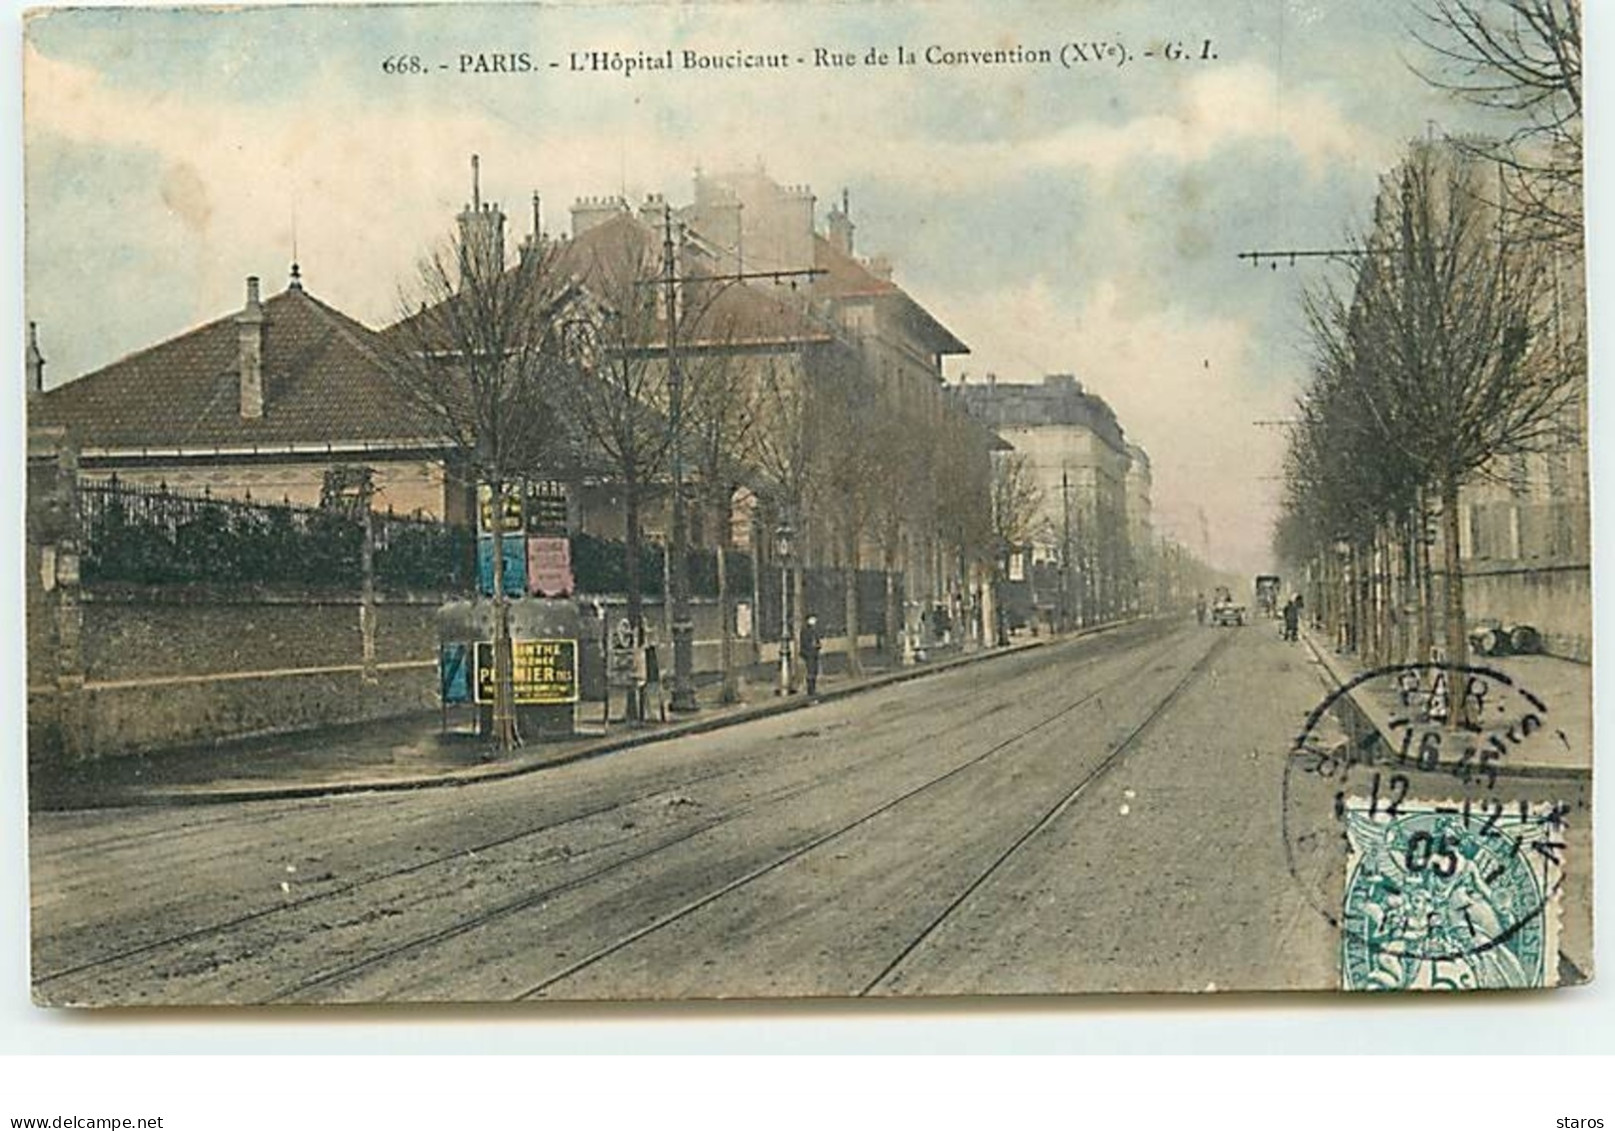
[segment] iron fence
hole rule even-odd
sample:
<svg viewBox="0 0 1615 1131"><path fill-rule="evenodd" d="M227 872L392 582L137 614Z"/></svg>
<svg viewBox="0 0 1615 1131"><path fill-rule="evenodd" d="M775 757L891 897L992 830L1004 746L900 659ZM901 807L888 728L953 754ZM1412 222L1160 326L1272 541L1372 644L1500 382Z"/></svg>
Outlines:
<svg viewBox="0 0 1615 1131"><path fill-rule="evenodd" d="M362 582L363 521L348 510L232 499L156 486L121 483L116 479L86 480L79 483L79 512L83 578L88 582L266 584L355 587ZM397 588L458 589L468 582L471 550L468 533L430 519L378 514L372 516L373 562L376 583Z"/></svg>
<svg viewBox="0 0 1615 1131"><path fill-rule="evenodd" d="M618 594L627 592L627 547L621 542L583 533L572 535L572 561L577 590L582 593L601 594ZM716 598L718 594L718 568L716 550L699 548L688 551L687 572L691 596L701 598ZM643 596L662 597L668 564L664 559L664 544L647 540L641 544L639 556L639 588ZM743 551L729 550L725 556L725 586L732 599L747 600L753 589L753 565L751 555Z"/></svg>
<svg viewBox="0 0 1615 1131"><path fill-rule="evenodd" d="M363 521L351 508L269 503L121 482L115 478L80 480L78 506L82 577L88 583L275 585L357 589L362 583ZM374 580L379 589L468 594L475 580L475 549L469 529L430 519L376 513L371 516ZM580 532L572 536L572 561L577 593L620 594L627 592L626 545ZM766 569L757 577L751 554L732 550L725 555L725 584L731 599L744 602L760 596L763 624L778 623L778 571ZM807 569L803 577L805 607L818 614L826 633L844 632L844 576L839 569ZM860 632L880 632L887 584L879 571L859 571ZM640 547L640 593L653 599L663 596L667 565L662 544L648 540ZM710 599L718 597L716 551L692 548L687 563L692 597Z"/></svg>

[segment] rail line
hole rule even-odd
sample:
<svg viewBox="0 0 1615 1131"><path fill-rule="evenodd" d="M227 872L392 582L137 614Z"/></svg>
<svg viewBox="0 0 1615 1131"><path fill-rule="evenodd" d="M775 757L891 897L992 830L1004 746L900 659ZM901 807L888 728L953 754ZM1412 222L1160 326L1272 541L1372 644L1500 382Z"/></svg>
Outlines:
<svg viewBox="0 0 1615 1131"><path fill-rule="evenodd" d="M775 756L769 753L709 772L677 775L669 781L660 780L650 789L489 838L392 869L343 883L299 898L281 902L91 958L35 976L31 984L41 987L218 935L274 917L280 917L372 887L446 865L471 854L484 853L639 804L668 792L746 773L759 761ZM829 777L819 775L765 794L737 810L727 812L586 875L497 906L473 924L455 924L443 931L411 940L353 964L355 969L345 968L322 975L266 999L276 1001L354 972L392 955L430 944L437 936L452 937L485 921L515 913L589 880L673 846L745 814L868 769L868 762L855 760ZM978 720L979 712L919 737L918 742L933 741ZM1080 658L1083 671L1112 657L1108 652ZM897 719L882 720L886 726L898 726Z"/></svg>
<svg viewBox="0 0 1615 1131"><path fill-rule="evenodd" d="M383 873L359 879L303 897L262 908L225 920L202 926L37 976L32 981L38 986L145 955L167 947L179 945L238 928L271 916L283 914L337 898L371 885L408 876L462 857L468 852L486 851L616 810L657 795L662 789L644 796L614 802L483 842L468 849L462 848ZM722 771L683 784L690 784L721 775Z"/></svg>
<svg viewBox="0 0 1615 1131"><path fill-rule="evenodd" d="M819 776L777 789L688 829L583 874L520 895L438 929L405 940L299 982L264 999L259 1004L274 1004L353 977L382 963L461 936L540 905L598 879L761 810L868 770L867 760L857 760L831 777ZM977 764L1029 733L1042 728L1149 668L1179 645L1175 639L1167 648L1121 676L1089 692L1041 722L909 792L908 797ZM671 916L569 966L567 970L516 996L515 1001L529 997L547 985L585 967L673 920L696 909L691 905ZM980 712L904 745L909 750L980 720ZM730 890L731 884L718 891L697 902L702 906ZM1097 665L1111 656L1086 657L1084 667ZM816 838L810 845L792 851L791 859L827 838ZM768 870L786 863L788 859L778 859Z"/></svg>
<svg viewBox="0 0 1615 1131"><path fill-rule="evenodd" d="M1185 674L1138 725L1097 765L1083 775L1074 786L1001 853L969 884L953 898L903 950L863 987L858 996L867 996L898 971L926 940L1019 851L1064 814L1090 786L1108 771L1184 692L1189 685L1228 645L1233 636L1219 635L1217 642Z"/></svg>
<svg viewBox="0 0 1615 1131"><path fill-rule="evenodd" d="M1180 644L1175 640L1163 653L1154 655L1115 680L1090 691L1041 720L992 745L988 749L949 770L910 789L830 831L815 836L784 853L581 958L516 995L515 1000L527 1000L652 934L657 932L889 812L913 798L976 767L1028 737L1043 730L1109 691L1148 670ZM1082 788L1108 768L1201 670L1226 647L1231 637L1222 637L1197 661L1154 710L1116 749L1028 833L1022 835L988 870L988 875L1069 803ZM871 985L879 982L929 934L963 899L954 901ZM966 891L974 890L987 877L984 873Z"/></svg>

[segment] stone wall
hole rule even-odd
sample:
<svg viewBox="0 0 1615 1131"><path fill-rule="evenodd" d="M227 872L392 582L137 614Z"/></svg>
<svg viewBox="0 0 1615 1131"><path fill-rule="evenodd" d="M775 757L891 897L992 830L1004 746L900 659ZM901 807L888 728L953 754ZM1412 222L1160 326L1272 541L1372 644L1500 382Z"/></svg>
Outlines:
<svg viewBox="0 0 1615 1131"><path fill-rule="evenodd" d="M382 596L377 599L373 680L366 681L358 596L312 592L262 592L226 587L68 587L47 595L30 586L30 753L33 760L97 758L376 719L437 708L438 595ZM694 660L698 678L720 671L720 626L716 602L696 601L691 609L696 628ZM62 652L51 629L60 606L57 598L69 598L78 630L77 663L63 663L72 679L54 680L47 661ZM776 641L736 638L733 662L740 668L777 661ZM581 642L584 696L597 699L603 686L596 638ZM660 643L664 668L673 664L659 602L646 603L647 634ZM846 651L845 637L826 638L827 655ZM625 611L619 597L605 606L613 621ZM872 648L877 638L866 635L861 646ZM586 633L600 622L586 616Z"/></svg>
<svg viewBox="0 0 1615 1131"><path fill-rule="evenodd" d="M435 706L436 597L378 599L373 678L367 680L357 596L298 593L259 594L169 587L162 590L83 591L81 599L83 668L81 757L93 757L385 717Z"/></svg>
<svg viewBox="0 0 1615 1131"><path fill-rule="evenodd" d="M277 587L272 593L245 586L85 586L80 578L76 486L80 466L64 434L34 429L29 433L26 589L29 761L71 761L396 715L436 705L437 594L377 596L370 649L361 628L361 597L357 591L315 592Z"/></svg>
<svg viewBox="0 0 1615 1131"><path fill-rule="evenodd" d="M29 757L32 763L67 762L378 719L438 707L437 663L439 594L377 594L368 649L359 592L236 585L85 585L79 575L77 459L61 434L29 433L29 492L26 589ZM697 676L719 672L721 622L716 601L692 600ZM751 638L737 638L733 662L742 668L777 658L777 626L756 624L756 608L750 608ZM584 694L598 695L604 682L595 638L582 644ZM645 602L648 635L661 642L664 669L672 665L666 620L659 601ZM610 624L624 614L624 600L617 595L602 602ZM585 625L599 631L592 600L585 598ZM825 651L844 652L846 640L830 636ZM751 593L736 596L751 606Z"/></svg>
<svg viewBox="0 0 1615 1131"><path fill-rule="evenodd" d="M1585 566L1543 567L1493 567L1477 562L1468 564L1464 576L1465 611L1471 624L1494 620L1506 626L1528 624L1542 633L1544 652L1580 662L1591 662L1591 591L1590 570Z"/></svg>

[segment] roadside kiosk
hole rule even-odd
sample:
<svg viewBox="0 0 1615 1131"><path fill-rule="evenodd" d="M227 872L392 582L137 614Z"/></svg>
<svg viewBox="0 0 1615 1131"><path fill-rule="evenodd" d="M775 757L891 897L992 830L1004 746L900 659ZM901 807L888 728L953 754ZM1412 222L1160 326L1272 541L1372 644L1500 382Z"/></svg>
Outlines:
<svg viewBox="0 0 1615 1131"><path fill-rule="evenodd" d="M490 736L495 695L495 645L498 608L494 593L494 554L498 552L503 593L508 611L513 701L518 734L531 739L571 737L575 732L575 707L581 696L581 670L585 619L574 599L564 488L553 484L525 484L508 491L497 508L486 486L479 496L477 597L444 604L438 614L440 696L445 711L460 704L476 706L479 735Z"/></svg>
<svg viewBox="0 0 1615 1131"><path fill-rule="evenodd" d="M580 698L580 643L583 631L582 618L574 602L564 600L525 598L509 602L513 695L518 731L526 738L562 738L574 735L574 708ZM477 708L479 734L491 734L494 696L494 646L496 611L492 601L457 601L444 605L439 612L440 687L444 706L473 705Z"/></svg>

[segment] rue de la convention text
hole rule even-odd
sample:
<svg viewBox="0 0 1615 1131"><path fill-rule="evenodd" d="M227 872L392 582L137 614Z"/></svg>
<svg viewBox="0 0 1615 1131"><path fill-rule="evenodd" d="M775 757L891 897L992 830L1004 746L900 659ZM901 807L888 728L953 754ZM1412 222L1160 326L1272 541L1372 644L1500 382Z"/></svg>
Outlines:
<svg viewBox="0 0 1615 1131"><path fill-rule="evenodd" d="M379 67L387 75L425 75L447 73L470 76L527 75L556 71L569 74L613 76L627 79L671 73L712 74L796 70L841 71L912 67L955 69L1014 68L1120 68L1135 62L1210 63L1219 58L1212 38L1159 40L1137 48L1118 39L1071 41L1052 46L973 47L941 45L852 48L819 46L795 51L666 49L652 50L583 49L548 58L534 51L465 51L443 60L404 51L384 57Z"/></svg>

